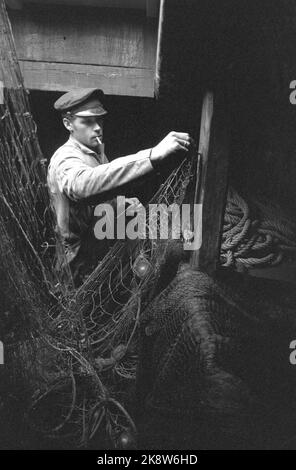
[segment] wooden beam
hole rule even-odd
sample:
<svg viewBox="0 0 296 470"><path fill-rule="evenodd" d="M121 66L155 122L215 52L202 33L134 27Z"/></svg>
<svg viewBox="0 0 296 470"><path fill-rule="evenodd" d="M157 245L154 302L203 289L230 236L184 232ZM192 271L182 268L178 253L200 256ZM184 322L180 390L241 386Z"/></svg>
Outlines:
<svg viewBox="0 0 296 470"><path fill-rule="evenodd" d="M12 11L10 16L17 52L19 59L46 62L57 62L73 64L81 64L115 66L155 69L155 63L157 32L156 20L147 22L143 13L137 11L130 14L129 10L114 12L110 9L101 10L89 7L84 9L80 8L71 8L62 6L58 9L48 6L31 5L27 6L23 12Z"/></svg>
<svg viewBox="0 0 296 470"><path fill-rule="evenodd" d="M160 78L161 69L162 65L163 43L163 28L165 16L165 8L166 0L161 0L160 3L159 13L158 32L157 42L156 57L155 75L154 82L154 93L157 98L159 96Z"/></svg>
<svg viewBox="0 0 296 470"><path fill-rule="evenodd" d="M52 91L67 91L71 89L87 87L100 87L108 94L147 97L153 97L154 93L153 82L154 74L152 70L147 69L126 67L96 66L76 64L51 63L35 61L19 60L20 65L26 87L30 89Z"/></svg>
<svg viewBox="0 0 296 470"><path fill-rule="evenodd" d="M196 191L195 198L195 203L202 203L202 244L200 249L192 252L191 259L191 266L195 269L205 270L210 276L216 271L219 262L223 220L227 193L229 156L229 123L227 115L220 105L214 107L214 100L212 92L207 92L204 98L202 112L200 135L199 150L202 159L201 170L201 180L200 191Z"/></svg>
<svg viewBox="0 0 296 470"><path fill-rule="evenodd" d="M200 127L199 145L198 150L199 158L197 168L196 181L196 185L193 204L200 204L203 210L205 194L205 186L208 162L209 147L210 141L211 126L213 115L213 111L214 101L212 92L207 92L204 98L202 108ZM195 269L200 269L200 256L201 250L199 248L191 252L191 267ZM199 247L202 243L202 238L203 234L202 225L194 226L194 244Z"/></svg>
<svg viewBox="0 0 296 470"><path fill-rule="evenodd" d="M154 97L154 78L157 32L157 21L153 19L147 21L143 12L121 10L116 14L110 9L84 8L71 8L62 6L58 9L49 6L31 5L26 6L23 12L11 11L10 15L17 53L22 69L27 87L32 89L54 91L62 91L79 87L101 87L109 94L148 97Z"/></svg>

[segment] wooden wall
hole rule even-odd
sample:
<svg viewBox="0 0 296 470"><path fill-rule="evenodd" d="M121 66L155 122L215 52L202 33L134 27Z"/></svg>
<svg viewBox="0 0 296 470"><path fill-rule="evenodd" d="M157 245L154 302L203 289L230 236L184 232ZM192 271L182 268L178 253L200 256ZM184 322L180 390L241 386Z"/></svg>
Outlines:
<svg viewBox="0 0 296 470"><path fill-rule="evenodd" d="M52 91L66 91L73 88L84 87L102 87L107 94L152 97L154 93L154 81L157 35L157 18L147 18L145 11L94 8L82 6L78 7L25 4L21 10L9 10L17 51L24 77L26 86L30 89Z"/></svg>

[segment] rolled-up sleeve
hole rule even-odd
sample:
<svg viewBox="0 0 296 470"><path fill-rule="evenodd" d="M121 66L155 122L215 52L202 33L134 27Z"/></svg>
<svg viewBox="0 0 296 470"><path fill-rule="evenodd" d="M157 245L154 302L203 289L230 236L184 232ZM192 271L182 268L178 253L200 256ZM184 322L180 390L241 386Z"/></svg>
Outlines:
<svg viewBox="0 0 296 470"><path fill-rule="evenodd" d="M79 155L71 154L58 156L55 162L55 175L59 190L75 201L85 199L107 192L112 191L143 176L152 172L153 168L149 156L151 151L149 150L143 150L135 154L118 158L109 163L104 163L92 168L83 162Z"/></svg>

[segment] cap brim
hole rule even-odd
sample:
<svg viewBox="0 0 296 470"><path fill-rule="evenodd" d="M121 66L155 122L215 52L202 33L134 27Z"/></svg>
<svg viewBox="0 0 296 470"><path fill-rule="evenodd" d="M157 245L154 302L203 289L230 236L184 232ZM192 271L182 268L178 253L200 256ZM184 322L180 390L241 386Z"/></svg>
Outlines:
<svg viewBox="0 0 296 470"><path fill-rule="evenodd" d="M79 117L96 117L105 116L107 113L107 111L101 108L95 108L93 109L85 110L78 112L72 114L76 116Z"/></svg>

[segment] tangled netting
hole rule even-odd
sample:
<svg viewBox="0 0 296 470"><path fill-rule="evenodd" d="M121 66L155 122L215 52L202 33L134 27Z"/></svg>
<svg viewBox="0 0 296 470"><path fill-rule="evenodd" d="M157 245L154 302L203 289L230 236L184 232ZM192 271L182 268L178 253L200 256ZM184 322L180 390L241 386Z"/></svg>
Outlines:
<svg viewBox="0 0 296 470"><path fill-rule="evenodd" d="M136 434L136 427L127 406L135 374L138 357L138 329L140 314L162 289L163 272L169 262L177 267L179 259L171 249L171 240L147 239L130 242L118 241L78 290L74 291L59 278L52 265L52 250L56 242L53 217L49 210L44 163L38 143L35 124L29 109L28 95L24 87L16 55L11 29L3 0L0 0L0 74L4 87L3 104L0 104L0 238L0 269L2 288L7 301L7 311L1 315L1 331L4 331L5 355L9 371L5 380L9 382L8 388L17 396L18 389L23 412L33 431L52 439L58 439L59 445L88 446L95 436L99 436L102 447L120 446L120 436L130 429ZM279 261L279 252L296 248L293 229L275 226L271 217L262 224L258 205L256 223L252 221L248 205L236 193L231 192L226 211L221 257L222 264L227 266L260 258L262 263ZM190 200L195 183L197 158L191 157L183 161L160 187L150 203L170 205ZM273 251L269 258L265 253L271 247ZM158 217L154 224L160 230ZM182 237L177 244L182 249ZM292 225L285 221L288 228Z"/></svg>
<svg viewBox="0 0 296 470"><path fill-rule="evenodd" d="M213 276L193 269L186 263L180 263L176 276L149 305L141 315L140 326L142 334L137 380L139 401L137 422L140 438L140 449L247 449L282 448L295 434L295 409L291 406L295 392L295 374L287 359L287 346L294 335L296 302L295 287L278 281L250 276L227 269L222 269Z"/></svg>
<svg viewBox="0 0 296 470"><path fill-rule="evenodd" d="M49 204L45 181L45 172L36 134L36 127L29 109L28 96L24 86L15 52L11 29L3 1L0 12L1 27L0 44L1 55L0 72L5 91L1 108L1 140L0 231L1 241L0 248L2 287L8 300L8 309L1 319L4 332L5 354L8 371L9 388L15 396L19 390L27 420L34 429L51 438L58 438L61 446L64 438L67 445L86 446L100 429L104 446L116 445L117 439L125 429L135 429L134 423L124 405L126 384L135 375L137 326L140 311L153 295L160 265L166 251L166 245L150 239L137 241L131 246L123 242L118 242L79 289L75 293L60 281L51 264L51 246L55 245L54 221L47 209ZM152 201L181 204L193 173L193 159L187 159L175 170L161 187Z"/></svg>

